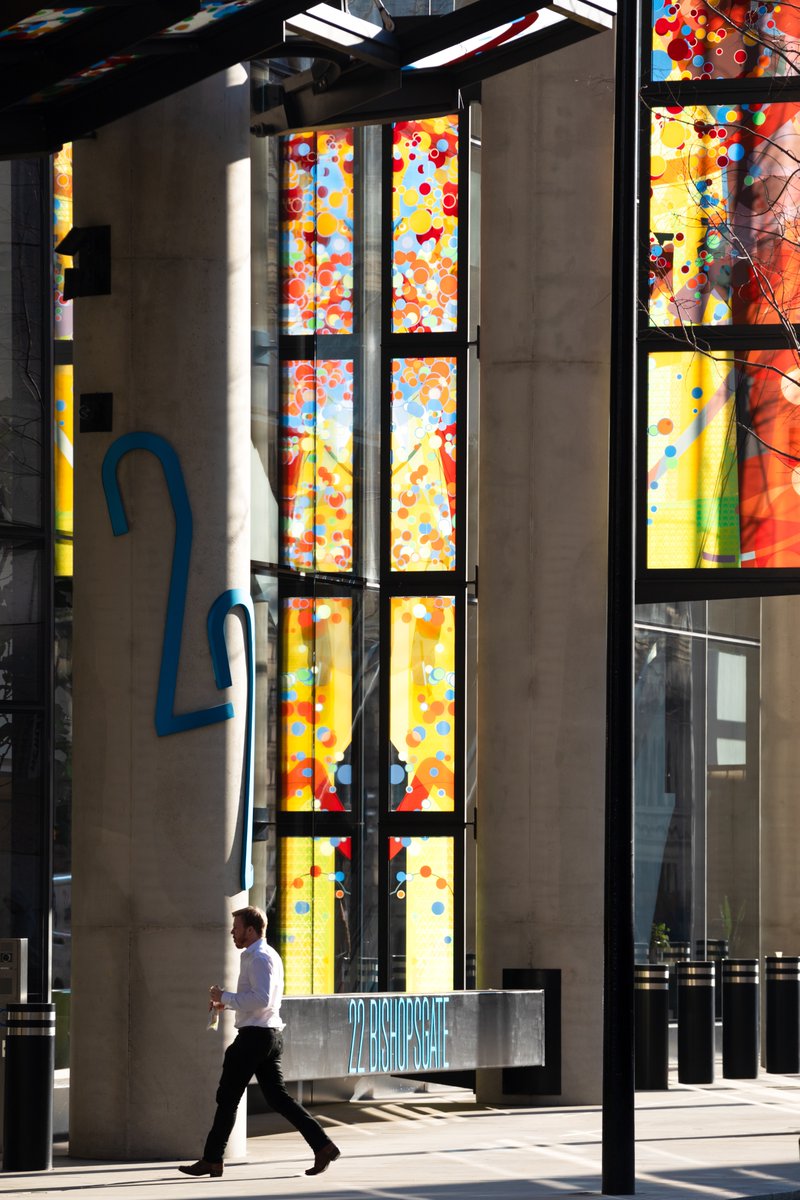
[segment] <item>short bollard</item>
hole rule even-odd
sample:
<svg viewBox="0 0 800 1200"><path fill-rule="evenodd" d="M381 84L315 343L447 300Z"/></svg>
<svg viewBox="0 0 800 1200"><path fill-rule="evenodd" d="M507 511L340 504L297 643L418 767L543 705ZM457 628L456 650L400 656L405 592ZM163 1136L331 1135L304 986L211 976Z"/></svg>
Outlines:
<svg viewBox="0 0 800 1200"><path fill-rule="evenodd" d="M55 1005L51 1003L8 1004L5 1017L6 1058L5 1067L3 1141L3 1172L49 1170L52 1166L54 1061L55 1049Z"/></svg>
<svg viewBox="0 0 800 1200"><path fill-rule="evenodd" d="M669 1022L668 1001L669 969L666 964L635 964L634 969L635 1065L635 1089L640 1090L666 1090L668 1086L668 1050Z"/></svg>
<svg viewBox="0 0 800 1200"><path fill-rule="evenodd" d="M712 1083L714 1079L714 1022L715 974L713 961L684 961L677 963L678 1018L678 1078L681 1083L698 1084Z"/></svg>
<svg viewBox="0 0 800 1200"><path fill-rule="evenodd" d="M729 959L722 962L723 1019L722 1026L722 1077L748 1079L757 1077L759 1062L759 967L757 959Z"/></svg>
<svg viewBox="0 0 800 1200"><path fill-rule="evenodd" d="M785 1073L794 1074L800 1072L800 956L767 956L766 961L766 1071L772 1073Z"/></svg>

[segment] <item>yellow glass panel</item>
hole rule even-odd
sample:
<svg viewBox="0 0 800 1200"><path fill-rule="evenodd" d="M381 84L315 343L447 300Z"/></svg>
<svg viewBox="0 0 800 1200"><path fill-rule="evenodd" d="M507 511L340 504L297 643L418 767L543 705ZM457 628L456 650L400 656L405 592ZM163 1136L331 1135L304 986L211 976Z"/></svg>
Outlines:
<svg viewBox="0 0 800 1200"><path fill-rule="evenodd" d="M673 354L651 354L649 362L649 400L647 438L647 563L650 568L683 568L737 566L740 560L734 354L721 352L712 357L690 351Z"/></svg>
<svg viewBox="0 0 800 1200"><path fill-rule="evenodd" d="M453 597L392 597L391 608L390 737L392 744L390 775L391 808L398 811L453 811L455 806L454 760L455 756L455 602Z"/></svg>
<svg viewBox="0 0 800 1200"><path fill-rule="evenodd" d="M60 577L73 575L73 464L74 460L73 441L73 365L57 365L54 370L55 426L54 468L55 486L55 575Z"/></svg>
<svg viewBox="0 0 800 1200"><path fill-rule="evenodd" d="M289 837L282 840L281 901L282 956L284 961L286 995L329 994L334 991L335 969L335 909L337 886L335 875L335 848L330 838Z"/></svg>
<svg viewBox="0 0 800 1200"><path fill-rule="evenodd" d="M447 837L402 837L390 839L390 878L392 885L390 900L391 941L393 945L403 944L399 926L405 926L405 990L411 992L452 990L454 977L453 956L454 916L454 840Z"/></svg>
<svg viewBox="0 0 800 1200"><path fill-rule="evenodd" d="M297 597L285 600L283 614L284 670L282 696L282 717L283 771L282 806L284 811L341 811L344 807L338 791L336 774L352 738L352 604L348 598L319 599Z"/></svg>

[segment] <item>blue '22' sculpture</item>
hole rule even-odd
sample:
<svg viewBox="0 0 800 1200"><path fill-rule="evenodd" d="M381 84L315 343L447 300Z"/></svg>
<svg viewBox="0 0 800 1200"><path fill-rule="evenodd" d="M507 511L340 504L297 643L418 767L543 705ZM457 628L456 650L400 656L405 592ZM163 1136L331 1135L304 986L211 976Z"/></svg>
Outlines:
<svg viewBox="0 0 800 1200"><path fill-rule="evenodd" d="M147 450L157 457L162 466L175 518L175 538L155 711L155 725L158 736L166 736L225 721L234 717L234 706L228 702L180 714L173 713L181 646L193 530L192 513L179 460L174 448L160 435L141 432L123 435L109 447L102 465L102 481L114 536L119 536L130 531L117 478L117 469L122 457L134 450ZM212 604L207 617L207 631L212 664L217 688L230 688L232 680L224 629L226 615L238 607L243 613L247 646L247 687L244 776L244 813L241 867L241 888L247 891L253 884L252 846L254 774L253 751L255 720L254 692L255 676L254 613L250 593L237 587L223 592Z"/></svg>

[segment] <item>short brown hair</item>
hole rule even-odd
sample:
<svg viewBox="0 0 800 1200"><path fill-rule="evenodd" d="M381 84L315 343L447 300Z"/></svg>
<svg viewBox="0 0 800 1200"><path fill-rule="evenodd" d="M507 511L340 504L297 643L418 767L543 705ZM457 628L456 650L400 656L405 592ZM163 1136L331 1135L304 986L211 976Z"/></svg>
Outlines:
<svg viewBox="0 0 800 1200"><path fill-rule="evenodd" d="M255 906L246 906L233 912L231 916L241 918L245 928L251 927L255 929L259 937L263 937L267 924L267 918L264 912L259 908Z"/></svg>

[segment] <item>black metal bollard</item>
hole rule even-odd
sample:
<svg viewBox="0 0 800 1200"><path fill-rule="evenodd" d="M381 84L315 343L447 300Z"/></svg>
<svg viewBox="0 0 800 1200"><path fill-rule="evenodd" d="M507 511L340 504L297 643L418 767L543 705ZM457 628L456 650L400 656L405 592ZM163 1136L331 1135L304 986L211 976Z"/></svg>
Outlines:
<svg viewBox="0 0 800 1200"><path fill-rule="evenodd" d="M634 969L635 1063L635 1089L640 1090L664 1090L668 1089L669 985L669 967L665 964L635 964Z"/></svg>
<svg viewBox="0 0 800 1200"><path fill-rule="evenodd" d="M757 1078L759 1062L759 965L757 959L729 959L722 962L723 1017L722 1034L723 1043L722 1062L722 1073L724 1078Z"/></svg>
<svg viewBox="0 0 800 1200"><path fill-rule="evenodd" d="M800 956L767 956L766 961L766 1071L772 1073L798 1073L800 1069Z"/></svg>
<svg viewBox="0 0 800 1200"><path fill-rule="evenodd" d="M699 1084L712 1083L714 1079L714 1041L715 1027L714 1018L715 978L714 963L708 960L681 962L677 963L678 1017L678 1078L681 1083Z"/></svg>
<svg viewBox="0 0 800 1200"><path fill-rule="evenodd" d="M52 1166L54 1063L55 1051L55 1005L51 1003L12 1003L7 1006L5 1028L6 1045L3 1136L3 1171L22 1171L49 1170Z"/></svg>

